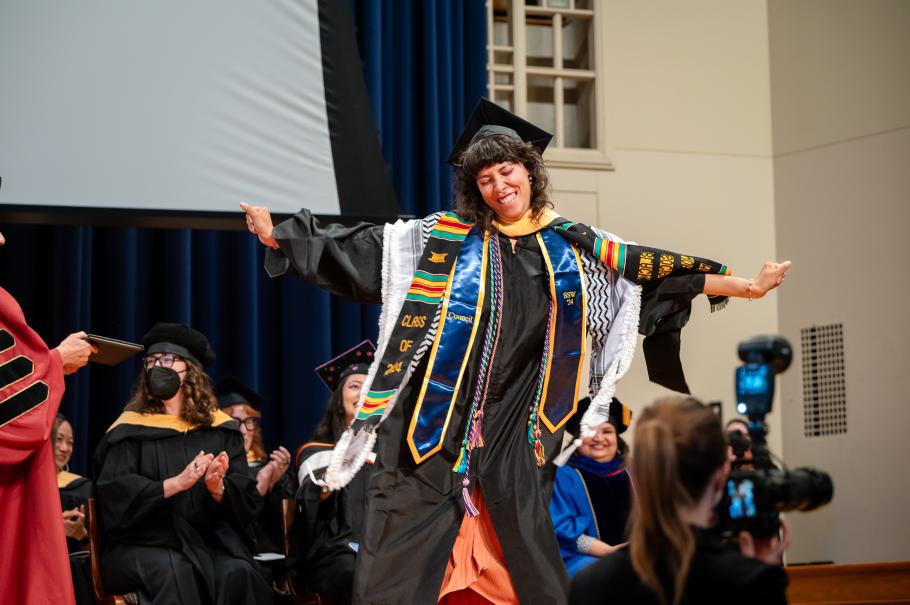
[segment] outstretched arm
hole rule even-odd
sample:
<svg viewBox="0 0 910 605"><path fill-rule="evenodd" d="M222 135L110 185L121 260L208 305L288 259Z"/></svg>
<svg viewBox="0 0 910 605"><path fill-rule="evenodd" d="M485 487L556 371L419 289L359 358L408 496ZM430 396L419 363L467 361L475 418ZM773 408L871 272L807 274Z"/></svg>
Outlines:
<svg viewBox="0 0 910 605"><path fill-rule="evenodd" d="M248 229L267 247L265 263L269 275L274 277L283 273L292 266L298 275L317 286L340 296L362 303L381 303L383 226L362 223L349 227L338 224L322 224L306 209L275 227L268 209L242 204Z"/></svg>
<svg viewBox="0 0 910 605"><path fill-rule="evenodd" d="M728 296L752 299L758 299L779 286L784 280L792 264L790 260L782 263L778 263L767 261L756 277L749 279L728 275L710 274L705 275L705 283L704 290L705 294L712 295Z"/></svg>

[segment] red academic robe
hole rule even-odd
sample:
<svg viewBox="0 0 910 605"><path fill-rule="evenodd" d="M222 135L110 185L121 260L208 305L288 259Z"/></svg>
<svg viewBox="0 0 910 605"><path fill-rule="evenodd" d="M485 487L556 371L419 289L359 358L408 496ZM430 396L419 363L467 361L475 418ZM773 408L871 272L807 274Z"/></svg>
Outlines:
<svg viewBox="0 0 910 605"><path fill-rule="evenodd" d="M63 367L59 352L49 349L39 335L27 325L22 310L11 295L0 287L0 570L0 601L12 604L75 604L52 447L49 436L64 390Z"/></svg>

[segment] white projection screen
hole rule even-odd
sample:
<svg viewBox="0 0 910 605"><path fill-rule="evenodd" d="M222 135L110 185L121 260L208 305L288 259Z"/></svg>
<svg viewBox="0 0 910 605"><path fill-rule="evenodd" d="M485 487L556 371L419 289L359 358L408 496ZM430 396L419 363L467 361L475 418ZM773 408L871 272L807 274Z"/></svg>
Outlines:
<svg viewBox="0 0 910 605"><path fill-rule="evenodd" d="M65 212L82 216L127 216L127 223L143 224L143 217L236 214L241 200L266 206L277 214L290 214L305 206L317 214L337 216L391 216L399 213L381 154L363 80L348 2L328 0L190 0L60 2L56 0L3 1L0 8L0 213L27 210L48 216Z"/></svg>

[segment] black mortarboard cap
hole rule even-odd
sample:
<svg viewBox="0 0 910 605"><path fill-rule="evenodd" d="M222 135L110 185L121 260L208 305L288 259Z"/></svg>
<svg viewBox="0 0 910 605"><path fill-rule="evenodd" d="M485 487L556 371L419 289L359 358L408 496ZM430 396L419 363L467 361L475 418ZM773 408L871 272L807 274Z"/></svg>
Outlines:
<svg viewBox="0 0 910 605"><path fill-rule="evenodd" d="M184 324L158 322L143 336L143 342L147 355L158 353L171 353L193 361L204 367L212 363L216 357L205 335L194 329Z"/></svg>
<svg viewBox="0 0 910 605"><path fill-rule="evenodd" d="M628 429L632 419L632 413L631 409L623 404L615 397L613 397L610 407L608 420L616 429L617 434L622 434ZM590 405L591 400L589 396L578 401L578 407L576 413L565 425L566 431L574 436L578 435L580 428L580 424L582 417Z"/></svg>
<svg viewBox="0 0 910 605"><path fill-rule="evenodd" d="M226 376L217 384L216 389L219 407L224 408L239 404L247 404L256 409L261 409L265 403L265 398L233 376Z"/></svg>
<svg viewBox="0 0 910 605"><path fill-rule="evenodd" d="M366 340L348 350L315 369L316 372L330 390L334 391L349 374L366 374L375 357L375 347L371 341Z"/></svg>
<svg viewBox="0 0 910 605"><path fill-rule="evenodd" d="M531 144L542 154L551 140L553 135L514 114L485 98L481 98L469 117L446 162L457 166L462 154L474 141L484 137L496 134L507 134Z"/></svg>

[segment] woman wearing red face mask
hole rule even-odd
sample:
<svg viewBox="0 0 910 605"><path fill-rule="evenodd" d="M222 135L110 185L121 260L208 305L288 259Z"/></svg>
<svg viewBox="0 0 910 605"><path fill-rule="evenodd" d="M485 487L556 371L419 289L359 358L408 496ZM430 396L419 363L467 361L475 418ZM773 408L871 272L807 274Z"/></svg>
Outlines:
<svg viewBox="0 0 910 605"><path fill-rule="evenodd" d="M255 547L251 529L259 498L254 479L250 478L242 437L233 419L218 409L216 398L203 367L214 361L214 354L204 334L182 324L158 323L143 337L147 355L134 391L124 411L103 437L94 456L98 510L106 541L101 564L105 590L113 593L138 592L142 603L270 603L272 590L251 557Z"/></svg>
<svg viewBox="0 0 910 605"><path fill-rule="evenodd" d="M613 552L627 541L627 525L633 494L627 464L628 446L620 435L629 427L632 414L630 409L614 397L611 404L608 420L595 427L594 434L583 439L583 443L565 466L557 468L550 510L562 557L571 577L582 568ZM578 433L578 423L569 422L566 430L574 435ZM586 409L591 401L583 400L579 402L579 410Z"/></svg>

